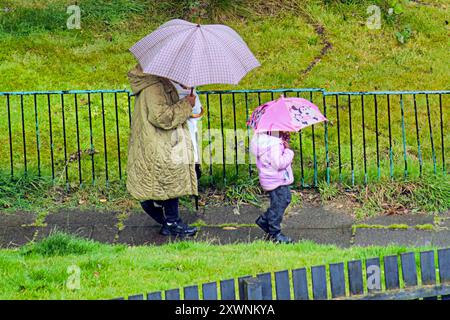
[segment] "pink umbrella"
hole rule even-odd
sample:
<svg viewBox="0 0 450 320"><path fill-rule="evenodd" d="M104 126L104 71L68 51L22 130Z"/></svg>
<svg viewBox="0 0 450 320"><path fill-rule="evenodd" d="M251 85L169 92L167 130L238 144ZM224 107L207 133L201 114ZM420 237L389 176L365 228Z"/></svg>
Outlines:
<svg viewBox="0 0 450 320"><path fill-rule="evenodd" d="M202 25L185 21L180 19L174 19L163 24L159 28L136 43L130 50L138 60L144 72L171 79L188 87L192 87L209 84L237 84L251 70L260 65L241 37L230 27L223 25Z"/></svg>
<svg viewBox="0 0 450 320"><path fill-rule="evenodd" d="M253 112L247 124L254 129L256 133L272 131L283 131L296 132L306 127L320 122L327 121L316 105L305 99L301 98L289 98L282 96L276 100L264 104L256 108Z"/></svg>

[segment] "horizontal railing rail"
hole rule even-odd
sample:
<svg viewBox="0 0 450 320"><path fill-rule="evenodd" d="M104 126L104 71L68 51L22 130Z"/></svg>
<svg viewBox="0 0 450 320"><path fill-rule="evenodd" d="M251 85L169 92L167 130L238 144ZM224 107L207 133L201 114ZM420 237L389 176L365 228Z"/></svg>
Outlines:
<svg viewBox="0 0 450 320"><path fill-rule="evenodd" d="M32 95L36 95L57 94L77 94L98 93L131 93L129 90L125 89L100 89L96 90L70 90L48 91L38 91L16 92L0 92L0 96L11 96Z"/></svg>

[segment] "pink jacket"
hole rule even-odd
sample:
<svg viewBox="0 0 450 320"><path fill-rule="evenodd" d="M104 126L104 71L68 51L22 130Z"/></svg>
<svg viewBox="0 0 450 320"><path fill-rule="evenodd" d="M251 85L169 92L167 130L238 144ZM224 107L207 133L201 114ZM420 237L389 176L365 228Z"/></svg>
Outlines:
<svg viewBox="0 0 450 320"><path fill-rule="evenodd" d="M291 165L294 155L293 151L285 148L280 138L262 133L260 134L255 134L251 143L251 151L256 157L256 162L259 174L260 184L265 191L271 191L282 185L289 185L293 183L294 179Z"/></svg>

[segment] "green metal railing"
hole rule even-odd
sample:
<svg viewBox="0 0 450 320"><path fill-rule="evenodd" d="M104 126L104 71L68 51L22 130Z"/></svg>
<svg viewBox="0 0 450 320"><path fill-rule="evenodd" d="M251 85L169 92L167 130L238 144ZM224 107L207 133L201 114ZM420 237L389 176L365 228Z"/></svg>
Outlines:
<svg viewBox="0 0 450 320"><path fill-rule="evenodd" d="M302 97L316 103L330 122L308 127L292 137L291 146L296 152L294 171L299 185L303 187L315 187L322 181L330 182L337 181L351 185L366 183L386 177L393 179L429 174L447 174L446 162L450 133L446 126L449 110L449 91L328 92L321 88L295 89L228 90L198 91L206 112L200 124L199 133L203 171L208 173L203 177L211 183L227 183L238 177L251 177L255 175L254 159L250 153L249 148L252 132L246 125L249 116L256 107L281 95ZM13 179L26 175L34 175L51 178L55 184L65 184L106 183L123 180L126 175L127 144L130 126L133 94L127 90L71 90L67 91L0 92L0 173Z"/></svg>

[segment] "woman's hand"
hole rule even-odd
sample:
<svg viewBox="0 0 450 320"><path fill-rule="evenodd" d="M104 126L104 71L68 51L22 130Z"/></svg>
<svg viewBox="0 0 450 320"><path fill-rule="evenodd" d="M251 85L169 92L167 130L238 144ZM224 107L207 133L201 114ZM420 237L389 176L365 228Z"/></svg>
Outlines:
<svg viewBox="0 0 450 320"><path fill-rule="evenodd" d="M188 102L189 102L192 107L196 106L195 105L196 100L196 96L194 95L189 95L185 97Z"/></svg>
<svg viewBox="0 0 450 320"><path fill-rule="evenodd" d="M283 145L286 149L290 149L290 146L288 141L284 140L283 141Z"/></svg>

